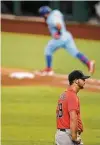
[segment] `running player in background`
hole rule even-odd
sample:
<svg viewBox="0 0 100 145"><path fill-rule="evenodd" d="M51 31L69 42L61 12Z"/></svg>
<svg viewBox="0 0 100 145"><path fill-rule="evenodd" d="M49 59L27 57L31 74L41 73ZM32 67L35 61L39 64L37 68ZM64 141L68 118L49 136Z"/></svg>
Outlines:
<svg viewBox="0 0 100 145"><path fill-rule="evenodd" d="M44 70L40 71L40 74L44 76L47 75L51 75L53 74L52 65L52 56L54 52L60 48L63 48L71 54L69 55L71 55L76 58L80 60L82 63L86 65L91 75L92 73L93 75L95 68L95 61L91 60L90 60L83 54L78 50L75 43L72 35L66 28L63 15L59 10L53 10L47 6L41 6L39 10L39 14L43 17L44 17L46 24L47 22L48 28L49 30L52 37L52 38L48 43L45 49L46 66L46 68Z"/></svg>

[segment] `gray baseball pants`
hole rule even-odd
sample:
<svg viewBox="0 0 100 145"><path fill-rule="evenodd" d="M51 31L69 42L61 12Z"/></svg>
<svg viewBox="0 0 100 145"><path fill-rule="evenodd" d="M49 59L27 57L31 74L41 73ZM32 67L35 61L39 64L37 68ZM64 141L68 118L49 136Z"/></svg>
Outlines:
<svg viewBox="0 0 100 145"><path fill-rule="evenodd" d="M58 129L55 135L55 141L56 145L78 145L74 143L73 142L71 138L71 134L70 129L66 129L66 132L61 131ZM81 144L77 144L79 145L83 145L82 142Z"/></svg>

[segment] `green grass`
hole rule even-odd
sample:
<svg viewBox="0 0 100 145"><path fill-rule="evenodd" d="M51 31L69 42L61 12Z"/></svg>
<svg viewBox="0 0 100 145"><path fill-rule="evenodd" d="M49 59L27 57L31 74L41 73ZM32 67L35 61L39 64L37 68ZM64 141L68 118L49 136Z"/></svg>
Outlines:
<svg viewBox="0 0 100 145"><path fill-rule="evenodd" d="M10 33L4 33L3 31L1 39L2 45L2 49L1 53L2 57L2 65L3 67L20 68L31 69L29 70L38 69L43 69L45 66L44 52L44 48L49 40L52 39L48 36L30 35ZM54 55L53 67L55 71L55 72L60 73L66 74L73 70L74 69L79 69L83 70L87 73L88 72L86 67L76 59L74 58L67 52L63 49L59 49ZM100 45L100 41L87 40L79 39L75 39L76 44L79 50L85 54L91 59L94 59L96 62L96 71L93 77L100 78L100 67L99 63Z"/></svg>
<svg viewBox="0 0 100 145"><path fill-rule="evenodd" d="M55 115L55 111L58 97L62 92L64 89L59 88L43 87L2 87L2 118L2 129L2 145L53 145L54 143L54 137L56 129ZM79 95L80 95L81 105L82 118L84 123L84 132L82 137L85 143L85 145L100 145L100 93L80 92Z"/></svg>

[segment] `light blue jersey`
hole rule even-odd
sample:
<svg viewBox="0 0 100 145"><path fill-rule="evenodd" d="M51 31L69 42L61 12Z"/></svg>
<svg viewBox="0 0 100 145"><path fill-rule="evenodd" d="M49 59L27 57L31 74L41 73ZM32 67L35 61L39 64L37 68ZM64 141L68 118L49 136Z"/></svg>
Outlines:
<svg viewBox="0 0 100 145"><path fill-rule="evenodd" d="M56 26L57 23L60 23L61 25L61 29L62 27L61 31L61 35L62 35L66 32L66 28L63 15L59 10L53 10L48 17L46 22L48 26L51 36L53 37L54 33L58 32Z"/></svg>
<svg viewBox="0 0 100 145"><path fill-rule="evenodd" d="M49 41L45 49L45 55L52 55L54 51L55 51L60 48L63 48L69 52L72 56L76 57L76 56L79 51L78 51L76 46L74 42L72 34L68 31L66 30L66 26L64 21L64 17L62 13L58 10L54 10L52 11L51 11L46 21L47 24L51 35L52 36L52 40ZM56 27L57 23L60 23L61 24L61 28L60 32L61 32L60 36L57 40L54 36L55 33L59 31L57 29Z"/></svg>

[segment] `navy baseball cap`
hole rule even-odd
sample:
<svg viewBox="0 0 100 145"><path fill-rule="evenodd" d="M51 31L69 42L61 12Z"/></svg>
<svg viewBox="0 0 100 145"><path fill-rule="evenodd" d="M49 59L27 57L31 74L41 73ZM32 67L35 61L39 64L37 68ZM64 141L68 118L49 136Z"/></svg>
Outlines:
<svg viewBox="0 0 100 145"><path fill-rule="evenodd" d="M52 9L50 7L46 6L41 6L39 9L39 13L42 17L43 16L48 13L51 12Z"/></svg>
<svg viewBox="0 0 100 145"><path fill-rule="evenodd" d="M75 79L87 79L91 76L85 75L84 75L82 71L79 70L75 70L73 71L68 75L68 79L71 84Z"/></svg>

